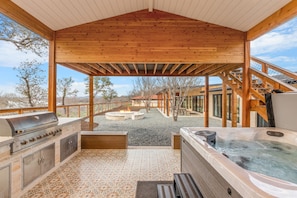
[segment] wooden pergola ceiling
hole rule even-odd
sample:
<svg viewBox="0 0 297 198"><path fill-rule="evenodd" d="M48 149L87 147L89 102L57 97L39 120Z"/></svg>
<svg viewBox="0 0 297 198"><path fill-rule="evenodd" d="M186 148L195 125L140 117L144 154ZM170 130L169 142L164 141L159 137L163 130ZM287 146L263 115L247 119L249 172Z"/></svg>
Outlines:
<svg viewBox="0 0 297 198"><path fill-rule="evenodd" d="M72 69L91 76L207 76L215 76L223 71L230 71L239 68L243 66L243 64L227 63L229 64L206 64L184 63L60 63L60 64Z"/></svg>

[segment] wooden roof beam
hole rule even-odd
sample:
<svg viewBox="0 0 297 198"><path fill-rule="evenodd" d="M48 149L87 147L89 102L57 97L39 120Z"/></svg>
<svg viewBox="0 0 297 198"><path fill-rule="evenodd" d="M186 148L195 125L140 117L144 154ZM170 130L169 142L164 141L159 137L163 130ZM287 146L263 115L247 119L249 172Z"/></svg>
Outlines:
<svg viewBox="0 0 297 198"><path fill-rule="evenodd" d="M170 74L174 73L175 71L181 64L177 64L173 65L173 66L170 70Z"/></svg>
<svg viewBox="0 0 297 198"><path fill-rule="evenodd" d="M134 69L137 74L139 74L138 68L136 64L133 64Z"/></svg>
<svg viewBox="0 0 297 198"><path fill-rule="evenodd" d="M144 73L147 74L147 64L144 64Z"/></svg>
<svg viewBox="0 0 297 198"><path fill-rule="evenodd" d="M66 66L68 68L72 69L81 73L83 73L87 75L91 75L90 70L89 70L84 67L79 67L75 64L71 63L61 63L61 65Z"/></svg>
<svg viewBox="0 0 297 198"><path fill-rule="evenodd" d="M130 70L130 69L127 64L122 64L123 67L130 76L131 71Z"/></svg>
<svg viewBox="0 0 297 198"><path fill-rule="evenodd" d="M209 64L211 65L208 64L204 64L206 65L202 65L196 69L194 73L195 75L199 75L199 73L200 73L208 68L212 67L214 64Z"/></svg>
<svg viewBox="0 0 297 198"><path fill-rule="evenodd" d="M118 65L110 63L110 64L118 73L122 74L122 70L121 69Z"/></svg>
<svg viewBox="0 0 297 198"><path fill-rule="evenodd" d="M106 64L97 63L99 64L97 65L99 65L106 70L112 74L114 74L114 69L110 66Z"/></svg>
<svg viewBox="0 0 297 198"><path fill-rule="evenodd" d="M170 64L165 64L162 69L162 74L164 74L167 69L169 65Z"/></svg>
<svg viewBox="0 0 297 198"><path fill-rule="evenodd" d="M105 75L106 74L106 70L100 67L99 65L95 64L86 64L89 66L101 73Z"/></svg>
<svg viewBox="0 0 297 198"><path fill-rule="evenodd" d="M34 32L48 40L53 40L54 31L52 29L45 25L34 17L18 6L10 0L0 0L0 13L1 13L14 20L20 24Z"/></svg>
<svg viewBox="0 0 297 198"><path fill-rule="evenodd" d="M156 64L154 65L153 74L156 74L158 64Z"/></svg>
<svg viewBox="0 0 297 198"><path fill-rule="evenodd" d="M286 22L296 16L297 16L297 0L292 0L292 1L271 15L255 26L248 30L247 35L247 40L249 41L254 40L259 37L271 30Z"/></svg>
<svg viewBox="0 0 297 198"><path fill-rule="evenodd" d="M192 64L185 64L178 70L178 74L180 74L190 67Z"/></svg>

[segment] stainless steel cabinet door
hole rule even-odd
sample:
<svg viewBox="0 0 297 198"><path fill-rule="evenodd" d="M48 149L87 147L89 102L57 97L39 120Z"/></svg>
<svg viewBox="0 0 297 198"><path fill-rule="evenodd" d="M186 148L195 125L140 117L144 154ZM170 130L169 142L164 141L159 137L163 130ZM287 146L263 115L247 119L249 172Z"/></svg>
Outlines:
<svg viewBox="0 0 297 198"><path fill-rule="evenodd" d="M43 174L45 173L55 166L55 145L53 144L44 148L40 151L41 153L40 158L41 156L41 174Z"/></svg>
<svg viewBox="0 0 297 198"><path fill-rule="evenodd" d="M60 161L62 162L64 160L77 150L78 139L78 135L76 132L75 134L62 139L60 142L61 147L60 150Z"/></svg>
<svg viewBox="0 0 297 198"><path fill-rule="evenodd" d="M5 166L7 167L0 168L0 198L9 198L10 196L10 166Z"/></svg>
<svg viewBox="0 0 297 198"><path fill-rule="evenodd" d="M40 151L39 151L23 158L23 187L27 186L30 183L40 176L41 171L40 168L41 161L40 156Z"/></svg>

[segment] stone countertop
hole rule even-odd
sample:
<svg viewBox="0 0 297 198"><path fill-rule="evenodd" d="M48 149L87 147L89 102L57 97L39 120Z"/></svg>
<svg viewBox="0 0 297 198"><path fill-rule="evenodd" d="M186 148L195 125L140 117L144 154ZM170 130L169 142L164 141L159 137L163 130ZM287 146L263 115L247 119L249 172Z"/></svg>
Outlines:
<svg viewBox="0 0 297 198"><path fill-rule="evenodd" d="M59 126L66 124L68 124L72 122L75 122L83 120L84 118L75 117L73 118L69 118L59 117L58 120L59 120L58 125Z"/></svg>
<svg viewBox="0 0 297 198"><path fill-rule="evenodd" d="M9 137L0 136L0 147L8 145L12 143L14 139L12 139L14 138L9 136Z"/></svg>

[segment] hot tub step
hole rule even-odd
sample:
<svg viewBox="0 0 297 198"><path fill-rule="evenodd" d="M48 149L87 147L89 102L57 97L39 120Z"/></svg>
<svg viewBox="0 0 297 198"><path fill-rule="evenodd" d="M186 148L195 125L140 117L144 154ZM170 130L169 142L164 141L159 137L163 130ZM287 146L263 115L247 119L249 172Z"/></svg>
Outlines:
<svg viewBox="0 0 297 198"><path fill-rule="evenodd" d="M194 198L192 197L199 198L203 198L203 197L199 189L193 179L189 173L177 173L179 174L174 174L174 188L176 197L181 198Z"/></svg>
<svg viewBox="0 0 297 198"><path fill-rule="evenodd" d="M158 184L157 186L158 198L175 198L175 196L173 184Z"/></svg>

